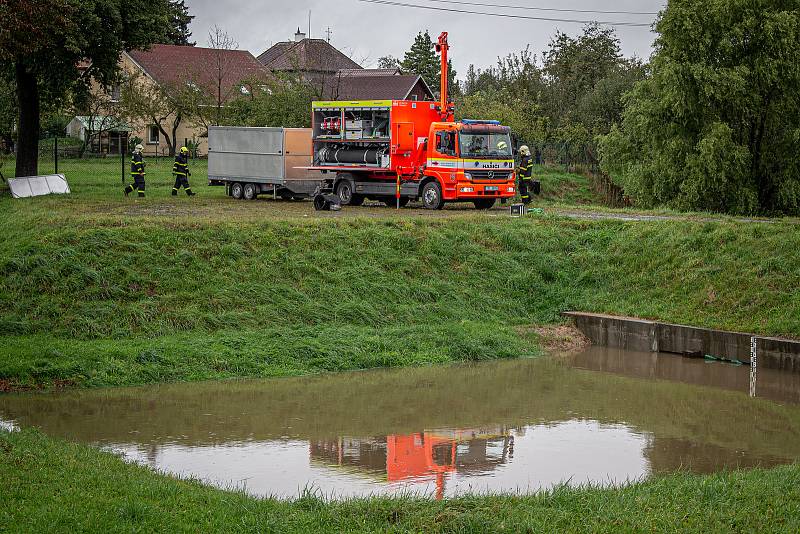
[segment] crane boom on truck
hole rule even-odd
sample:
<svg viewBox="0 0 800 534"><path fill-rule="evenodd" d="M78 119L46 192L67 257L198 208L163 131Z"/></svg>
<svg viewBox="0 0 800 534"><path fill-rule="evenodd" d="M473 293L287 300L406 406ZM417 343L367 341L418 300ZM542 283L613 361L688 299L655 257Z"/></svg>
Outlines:
<svg viewBox="0 0 800 534"><path fill-rule="evenodd" d="M447 202L472 201L478 209L489 209L498 199L505 200L515 195L514 163L509 129L496 121L454 120L454 104L449 100L448 73L448 33L442 32L435 47L441 56L441 89L439 102L404 100L343 101L320 101L312 103L312 121L313 165L309 168L334 175L323 179L322 193L335 193L343 205L358 205L368 198L382 200L389 204L403 205L411 199L421 199L425 208L440 209Z"/></svg>
<svg viewBox="0 0 800 534"><path fill-rule="evenodd" d="M209 127L209 185L226 185L229 196L250 199L265 193L292 199L314 197L317 209L331 205L331 200L347 205L359 205L366 199L380 200L389 205L404 206L410 199L421 200L426 209L441 209L446 202L472 202L479 209L490 209L498 199L503 201L515 195L514 163L509 128L496 121L470 120L455 121L454 105L449 99L448 74L448 33L442 32L435 47L441 56L441 93L438 101L399 100L317 101L312 103L311 129Z"/></svg>

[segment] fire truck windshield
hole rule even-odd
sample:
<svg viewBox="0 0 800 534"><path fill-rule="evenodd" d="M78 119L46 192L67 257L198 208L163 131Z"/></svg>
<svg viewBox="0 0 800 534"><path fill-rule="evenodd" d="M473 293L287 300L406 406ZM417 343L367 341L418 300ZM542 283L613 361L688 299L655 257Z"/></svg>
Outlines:
<svg viewBox="0 0 800 534"><path fill-rule="evenodd" d="M486 133L472 131L472 132L460 134L460 149L462 158L512 158L511 142L509 134L505 133L491 132L484 132Z"/></svg>

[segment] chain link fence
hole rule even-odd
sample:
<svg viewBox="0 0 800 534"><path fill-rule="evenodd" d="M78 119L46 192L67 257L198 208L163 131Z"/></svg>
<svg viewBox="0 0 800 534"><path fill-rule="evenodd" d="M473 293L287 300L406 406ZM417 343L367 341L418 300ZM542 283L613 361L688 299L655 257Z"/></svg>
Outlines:
<svg viewBox="0 0 800 534"><path fill-rule="evenodd" d="M130 147L120 143L111 150L107 146L103 152L93 152L74 139L57 137L40 140L39 146L38 175L63 174L71 185L78 186L84 191L115 186L122 188L124 184L131 183L130 164L131 158ZM168 187L170 191L175 179L172 173L174 158L165 150L155 154L145 155L148 188L152 187ZM16 158L14 153L0 153L0 181L15 177ZM203 159L193 159L190 167L193 174L192 183L199 185L206 184L207 161Z"/></svg>
<svg viewBox="0 0 800 534"><path fill-rule="evenodd" d="M70 183L90 188L107 187L111 184L121 186L132 181L130 174L130 148L123 143L108 148L102 153L92 152L83 148L79 142L69 138L54 137L40 141L39 174L64 174ZM588 177L591 188L604 205L611 207L624 207L630 205L630 201L619 186L600 168L595 146L562 142L531 142L530 146L535 163ZM145 155L148 187L172 187L174 180L172 173L174 158L163 150L156 155ZM191 164L192 174L191 185L203 185L207 179L207 159L193 159ZM7 179L15 176L15 154L0 154L0 176Z"/></svg>
<svg viewBox="0 0 800 534"><path fill-rule="evenodd" d="M629 206L630 200L619 185L615 184L608 174L601 170L596 147L592 145L566 142L535 142L529 145L536 164L552 167L561 167L566 172L582 175L589 179L591 189L601 200L604 205L617 208Z"/></svg>

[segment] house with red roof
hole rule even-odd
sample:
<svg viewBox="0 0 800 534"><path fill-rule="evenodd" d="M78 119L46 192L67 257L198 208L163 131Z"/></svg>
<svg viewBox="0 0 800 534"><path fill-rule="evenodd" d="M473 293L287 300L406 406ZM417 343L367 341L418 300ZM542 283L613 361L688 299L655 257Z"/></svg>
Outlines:
<svg viewBox="0 0 800 534"><path fill-rule="evenodd" d="M197 94L197 101L209 111L208 115L212 116L215 109L240 96L250 94L258 80L267 80L269 72L250 52L242 50L229 50L160 44L154 44L149 50L123 52L121 59L121 69L128 79L134 78L147 89L166 88L176 94ZM130 136L142 138L145 155L168 155L191 139L199 142L198 152L203 155L207 153L207 129L202 117L181 117L180 112L153 114L149 119L142 117L139 124L134 124Z"/></svg>

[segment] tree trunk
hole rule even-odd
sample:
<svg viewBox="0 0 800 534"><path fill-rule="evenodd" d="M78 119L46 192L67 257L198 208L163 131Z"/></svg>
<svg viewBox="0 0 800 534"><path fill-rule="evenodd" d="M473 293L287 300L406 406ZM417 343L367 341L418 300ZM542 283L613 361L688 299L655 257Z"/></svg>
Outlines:
<svg viewBox="0 0 800 534"><path fill-rule="evenodd" d="M28 71L22 61L18 60L15 64L17 95L19 110L19 122L16 167L16 176L20 177L29 176L34 176L38 174L38 163L39 149L38 145L40 132L40 106L38 88L36 77Z"/></svg>
<svg viewBox="0 0 800 534"><path fill-rule="evenodd" d="M170 156L175 156L177 151L177 141L176 137L177 131L182 120L182 115L178 114L173 124L172 131L172 143L170 149Z"/></svg>

